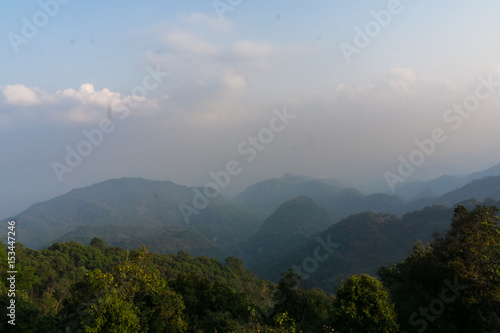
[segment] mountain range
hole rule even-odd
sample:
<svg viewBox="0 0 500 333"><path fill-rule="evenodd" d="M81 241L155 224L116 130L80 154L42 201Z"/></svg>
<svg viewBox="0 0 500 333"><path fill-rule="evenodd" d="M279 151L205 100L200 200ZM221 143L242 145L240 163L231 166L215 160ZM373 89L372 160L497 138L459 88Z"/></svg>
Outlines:
<svg viewBox="0 0 500 333"><path fill-rule="evenodd" d="M500 205L500 166L462 177L444 176L428 182L412 183L402 186L393 194L375 193L367 194L333 179L320 179L290 174L253 184L229 201L221 195L211 199L206 206L200 207L187 221L179 208L182 204L192 205L197 194L204 189L178 185L168 181L154 181L137 178L114 179L77 189L48 201L35 204L19 214L10 218L17 221L17 240L34 249L46 248L54 243L74 240L88 245L95 236L103 239L107 244L132 249L142 244L159 253L176 253L182 250L197 256L206 256L221 259L231 255L242 258L248 267L264 278L277 282L281 273L292 267L306 276L308 285L334 290L343 278L360 273L375 274L377 268L400 260L409 254L416 240L431 241L434 233L443 232L449 227L454 206L459 203L472 207L477 204Z"/></svg>

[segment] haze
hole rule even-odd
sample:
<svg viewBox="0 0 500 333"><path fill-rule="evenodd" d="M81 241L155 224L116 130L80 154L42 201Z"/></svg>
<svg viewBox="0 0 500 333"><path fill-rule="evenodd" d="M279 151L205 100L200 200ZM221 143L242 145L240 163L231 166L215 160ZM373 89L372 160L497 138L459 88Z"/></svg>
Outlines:
<svg viewBox="0 0 500 333"><path fill-rule="evenodd" d="M383 173L397 174L401 156L407 159L417 147L415 141L432 138L433 129L442 129L447 138L429 152L404 182L482 170L500 162L495 153L499 145L500 99L500 45L498 41L500 3L493 1L340 1L152 1L58 1L57 7L43 6L37 1L4 1L0 13L0 135L1 169L0 216L14 215L34 203L103 180L128 176L171 181L182 185L201 186L211 180L209 173L226 169L229 161L238 161L242 171L233 177L225 193L231 196L254 182L288 173L337 179L368 192L374 191L391 192ZM68 151L80 149L87 156L73 157L73 166L67 164ZM455 104L468 106L472 111L450 113ZM255 153L241 153L252 146ZM290 115L283 121L277 113Z"/></svg>

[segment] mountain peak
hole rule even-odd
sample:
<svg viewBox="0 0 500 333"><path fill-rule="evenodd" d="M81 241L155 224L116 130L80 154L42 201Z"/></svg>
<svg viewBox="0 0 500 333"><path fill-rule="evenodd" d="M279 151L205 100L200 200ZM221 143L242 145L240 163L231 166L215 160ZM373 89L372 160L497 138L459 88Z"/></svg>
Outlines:
<svg viewBox="0 0 500 333"><path fill-rule="evenodd" d="M281 242L290 237L294 238L298 235L309 237L323 230L328 227L336 221L333 216L329 214L327 210L319 206L310 198L303 196L299 196L284 203L272 214L267 218L253 237L254 241L261 246L269 246L277 241Z"/></svg>

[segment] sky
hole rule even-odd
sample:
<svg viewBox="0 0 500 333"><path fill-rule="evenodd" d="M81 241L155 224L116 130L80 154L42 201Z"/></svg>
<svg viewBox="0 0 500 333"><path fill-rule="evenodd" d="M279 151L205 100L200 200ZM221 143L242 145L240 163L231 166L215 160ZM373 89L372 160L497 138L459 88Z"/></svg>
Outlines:
<svg viewBox="0 0 500 333"><path fill-rule="evenodd" d="M306 1L290 0L260 1L240 0L146 1L4 0L0 6L0 185L0 217L16 214L37 202L111 178L132 177L172 181L181 185L202 186L225 172L231 177L220 187L229 196L255 182L291 173L338 180L366 191L390 192L397 186L446 174L462 174L482 170L500 162L496 153L500 138L500 42L499 1L424 0L354 1L328 0Z"/></svg>

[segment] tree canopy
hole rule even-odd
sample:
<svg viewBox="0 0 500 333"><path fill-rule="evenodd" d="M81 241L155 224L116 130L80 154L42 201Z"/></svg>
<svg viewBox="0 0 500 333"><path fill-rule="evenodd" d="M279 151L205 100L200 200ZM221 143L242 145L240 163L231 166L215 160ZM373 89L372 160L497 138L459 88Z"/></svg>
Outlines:
<svg viewBox="0 0 500 333"><path fill-rule="evenodd" d="M364 274L354 275L343 281L333 295L316 288L307 288L307 278L290 269L282 273L281 280L277 284L261 279L246 269L243 261L235 257L227 257L223 265L219 260L206 257L194 257L183 250L176 255L151 253L144 245L131 252L118 247L109 247L101 239L93 239L88 246L74 242L56 243L40 252L16 243L16 307L17 321L14 327L4 320L0 324L0 332L170 332L206 333L219 332L342 332L484 332L491 333L500 331L500 227L497 208L479 206L471 210L457 206L448 231L435 237L431 243L416 242L413 251L408 257L390 266L379 268L379 278ZM5 282L0 284L0 306L5 309L9 305L7 273L7 247L0 247L0 278Z"/></svg>

